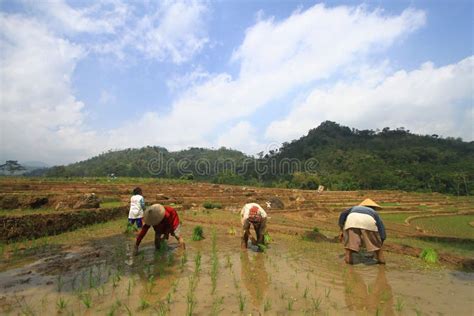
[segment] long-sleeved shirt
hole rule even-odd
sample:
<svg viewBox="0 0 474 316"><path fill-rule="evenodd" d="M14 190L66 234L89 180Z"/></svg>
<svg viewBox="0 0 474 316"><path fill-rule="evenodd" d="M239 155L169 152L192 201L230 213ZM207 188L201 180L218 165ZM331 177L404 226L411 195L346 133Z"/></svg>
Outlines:
<svg viewBox="0 0 474 316"><path fill-rule="evenodd" d="M371 208L364 206L354 206L344 211L340 214L338 223L341 230L344 229L348 216L352 213L368 215L372 218L375 222L376 227L382 241L386 239L386 235L385 228L383 222L377 212ZM365 227L355 227L357 228L361 228L365 229Z"/></svg>
<svg viewBox="0 0 474 316"><path fill-rule="evenodd" d="M133 195L131 198L130 203L130 207L129 214L128 218L132 219L141 218L144 216L145 202L143 196L139 195Z"/></svg>
<svg viewBox="0 0 474 316"><path fill-rule="evenodd" d="M180 223L179 217L175 209L169 206L164 206L165 210L165 214L163 220L158 224L153 226L155 233L159 236L166 234L172 234L176 230ZM147 232L151 226L150 225L144 224L140 232L137 237L136 241L136 245L139 245L141 241L145 236Z"/></svg>

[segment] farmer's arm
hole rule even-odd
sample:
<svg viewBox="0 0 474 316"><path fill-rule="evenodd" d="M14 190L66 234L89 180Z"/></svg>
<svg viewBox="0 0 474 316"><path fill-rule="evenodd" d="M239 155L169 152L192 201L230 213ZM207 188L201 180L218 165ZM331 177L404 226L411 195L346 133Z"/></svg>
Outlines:
<svg viewBox="0 0 474 316"><path fill-rule="evenodd" d="M374 216L376 223L377 228L381 239L383 242L386 238L386 233L385 229L384 224L378 213L374 212L375 213Z"/></svg>
<svg viewBox="0 0 474 316"><path fill-rule="evenodd" d="M136 241L136 246L138 247L142 240L145 236L146 235L148 230L149 230L150 226L146 224L144 224L140 232L137 236Z"/></svg>
<svg viewBox="0 0 474 316"><path fill-rule="evenodd" d="M143 210L145 209L145 202L143 197L141 197L140 201L140 205Z"/></svg>
<svg viewBox="0 0 474 316"><path fill-rule="evenodd" d="M341 230L342 231L344 227L346 220L351 210L351 208L348 209L342 212L341 213L339 217L338 224Z"/></svg>

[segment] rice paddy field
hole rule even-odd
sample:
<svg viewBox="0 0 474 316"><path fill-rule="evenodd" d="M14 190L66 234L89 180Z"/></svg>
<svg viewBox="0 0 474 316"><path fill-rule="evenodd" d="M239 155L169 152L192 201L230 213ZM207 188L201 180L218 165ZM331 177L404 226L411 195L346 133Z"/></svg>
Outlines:
<svg viewBox="0 0 474 316"><path fill-rule="evenodd" d="M322 192L217 185L191 182L155 181L136 179L109 181L102 179L24 179L0 178L0 189L2 242L0 246L0 314L5 315L197 315L472 315L474 303L474 275L472 271L474 258L473 198L466 197L386 191ZM385 244L387 265L377 265L370 253L362 252L356 256L354 266L343 263L343 247L333 238L338 235L337 219L340 212L368 197L385 207L380 213L387 228L388 239ZM148 232L136 257L132 253L136 232L127 228L128 202L131 190L138 185L142 188L147 204L158 203L175 206L180 217L187 249L181 249L173 238L155 251L153 231ZM268 221L269 243L262 251L250 244L247 250L240 250L239 209L250 201L260 203L271 217ZM99 209L76 209L72 205L83 195L94 193L101 201ZM425 249L433 249L437 256L436 262L427 262L421 255ZM196 226L202 227L204 239L193 242L193 231ZM268 207L266 202L273 198L284 204L277 208ZM314 239L307 233L316 231L326 239ZM38 199L45 202L37 208Z"/></svg>

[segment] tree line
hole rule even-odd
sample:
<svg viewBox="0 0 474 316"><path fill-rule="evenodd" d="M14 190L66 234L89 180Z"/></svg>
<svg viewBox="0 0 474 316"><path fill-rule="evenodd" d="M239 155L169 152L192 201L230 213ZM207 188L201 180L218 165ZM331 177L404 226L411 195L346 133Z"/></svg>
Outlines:
<svg viewBox="0 0 474 316"><path fill-rule="evenodd" d="M181 151L171 152L162 147L150 146L137 149L129 149L107 152L87 160L65 166L57 166L40 172L44 176L65 177L113 176L126 177L159 177L209 181L226 184L270 186L292 188L316 189L320 184L331 190L388 189L398 189L408 191L438 192L459 195L473 195L474 163L474 142L465 142L458 138L443 138L436 135L417 135L404 128L375 130L356 130L327 120L298 140L283 143L280 148L252 157L235 150L224 148L217 149L191 148Z"/></svg>

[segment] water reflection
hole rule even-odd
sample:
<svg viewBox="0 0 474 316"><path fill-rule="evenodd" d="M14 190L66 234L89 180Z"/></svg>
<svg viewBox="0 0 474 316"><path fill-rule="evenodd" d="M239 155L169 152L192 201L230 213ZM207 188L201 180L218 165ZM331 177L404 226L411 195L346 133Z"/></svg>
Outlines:
<svg viewBox="0 0 474 316"><path fill-rule="evenodd" d="M348 268L343 279L345 284L345 299L348 310L356 312L356 314L371 314L394 315L393 304L393 296L392 289L386 277L385 266L378 266L377 269L378 269L376 279L371 283L366 282L359 272L357 272L353 266L348 266Z"/></svg>
<svg viewBox="0 0 474 316"><path fill-rule="evenodd" d="M241 260L241 279L243 283L248 291L251 297L250 298L254 307L259 308L263 301L264 296L267 290L269 285L269 281L268 274L265 268L265 258L263 253L259 253L251 254L252 258L249 258L249 251L243 251L240 256Z"/></svg>

